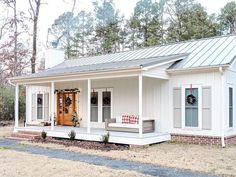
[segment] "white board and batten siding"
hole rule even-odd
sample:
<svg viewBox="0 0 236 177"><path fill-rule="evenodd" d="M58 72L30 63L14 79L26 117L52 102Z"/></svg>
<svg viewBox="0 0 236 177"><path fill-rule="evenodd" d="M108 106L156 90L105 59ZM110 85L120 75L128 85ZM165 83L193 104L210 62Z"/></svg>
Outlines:
<svg viewBox="0 0 236 177"><path fill-rule="evenodd" d="M161 129L162 131L166 130L171 133L187 134L194 135L221 136L221 132L221 98L220 96L221 92L221 76L219 72L207 72L205 73L199 73L185 74L171 75L169 82L169 89L163 90L162 94L167 95L166 97L169 101L169 105L165 107L161 110L162 114L161 115ZM199 109L201 109L199 119L199 123L198 128L193 128L185 127L185 119L184 115L185 107L185 96L183 96L186 88L190 88L190 84L199 88L199 102Z"/></svg>
<svg viewBox="0 0 236 177"><path fill-rule="evenodd" d="M38 122L37 117L37 94L41 93L42 95L43 93L43 121L45 121L49 120L49 106L50 98L49 100L50 87L39 86L27 85L26 88L26 123Z"/></svg>
<svg viewBox="0 0 236 177"><path fill-rule="evenodd" d="M225 116L226 114L225 123L225 132L226 136L228 136L235 135L236 133L236 59L232 64L226 71L224 76L225 76L226 98L226 102L225 109L226 111ZM233 127L229 127L229 88L232 88L233 90Z"/></svg>

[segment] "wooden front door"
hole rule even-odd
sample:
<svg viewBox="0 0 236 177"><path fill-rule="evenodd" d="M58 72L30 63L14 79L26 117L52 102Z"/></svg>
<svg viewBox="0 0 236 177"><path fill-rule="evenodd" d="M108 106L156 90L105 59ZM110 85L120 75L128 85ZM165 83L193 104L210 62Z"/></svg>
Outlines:
<svg viewBox="0 0 236 177"><path fill-rule="evenodd" d="M72 116L76 110L77 105L76 102L76 92L70 92L66 93L58 93L57 96L57 124L60 125L71 125L73 124L71 120L72 120Z"/></svg>

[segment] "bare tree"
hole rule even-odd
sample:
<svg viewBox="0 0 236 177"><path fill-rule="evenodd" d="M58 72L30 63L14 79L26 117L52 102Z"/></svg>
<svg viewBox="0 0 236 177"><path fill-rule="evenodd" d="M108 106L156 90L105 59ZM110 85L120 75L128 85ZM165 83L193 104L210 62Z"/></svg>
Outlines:
<svg viewBox="0 0 236 177"><path fill-rule="evenodd" d="M37 50L37 37L38 21L39 13L41 4L41 0L29 0L30 7L29 12L31 16L31 20L33 21L33 48L31 60L31 72L34 73L35 73L36 58Z"/></svg>

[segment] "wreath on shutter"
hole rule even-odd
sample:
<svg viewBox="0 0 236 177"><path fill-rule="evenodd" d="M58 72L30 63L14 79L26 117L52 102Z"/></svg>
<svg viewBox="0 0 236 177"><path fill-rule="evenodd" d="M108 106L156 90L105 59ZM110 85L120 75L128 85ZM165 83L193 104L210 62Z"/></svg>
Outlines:
<svg viewBox="0 0 236 177"><path fill-rule="evenodd" d="M69 107L71 105L72 99L71 101L70 97L66 97L65 102L65 106Z"/></svg>
<svg viewBox="0 0 236 177"><path fill-rule="evenodd" d="M193 95L191 94L187 96L187 103L190 104L194 104L196 101L196 97Z"/></svg>
<svg viewBox="0 0 236 177"><path fill-rule="evenodd" d="M109 105L111 100L110 101L110 97L105 97L103 98L103 102L105 105Z"/></svg>
<svg viewBox="0 0 236 177"><path fill-rule="evenodd" d="M91 104L97 104L97 97L93 97L95 96L91 97Z"/></svg>
<svg viewBox="0 0 236 177"><path fill-rule="evenodd" d="M41 105L42 103L42 98L37 98L37 103Z"/></svg>

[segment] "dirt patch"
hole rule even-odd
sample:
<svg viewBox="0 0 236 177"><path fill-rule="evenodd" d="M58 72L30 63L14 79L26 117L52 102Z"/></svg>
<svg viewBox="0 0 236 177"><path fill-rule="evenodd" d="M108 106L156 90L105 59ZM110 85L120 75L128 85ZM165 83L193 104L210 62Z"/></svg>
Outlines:
<svg viewBox="0 0 236 177"><path fill-rule="evenodd" d="M12 123L10 126L5 124L5 123L1 122L2 125L4 124L4 125L5 126L0 126L0 138L6 137L10 136L13 131L13 128Z"/></svg>
<svg viewBox="0 0 236 177"><path fill-rule="evenodd" d="M51 143L56 144L63 145L67 147L72 147L70 146L77 147L84 149L87 149L98 150L98 149L102 151L110 151L117 150L122 151L130 149L128 145L113 144L109 143L107 144L99 142L87 141L72 140L64 139L59 139L48 137L46 139L42 139L41 137L37 138L34 139L30 141L32 142L39 143Z"/></svg>
<svg viewBox="0 0 236 177"><path fill-rule="evenodd" d="M111 169L106 167L93 165L81 162L66 160L49 158L45 156L41 155L37 155L29 154L22 152L18 152L11 150L3 149L2 151L0 148L0 177L10 177L8 176L20 177L24 176L25 177L52 177L50 176L67 177L67 176L74 177L81 176L92 177L96 175L101 177L122 176L136 177L149 176L139 173L125 170L121 170Z"/></svg>

